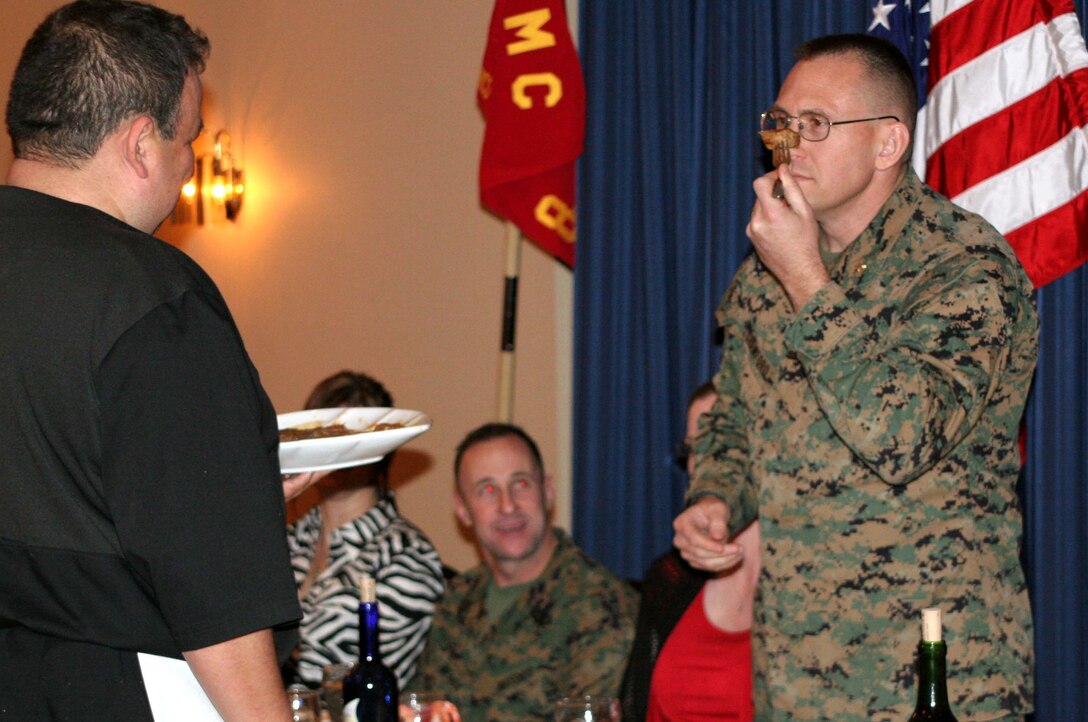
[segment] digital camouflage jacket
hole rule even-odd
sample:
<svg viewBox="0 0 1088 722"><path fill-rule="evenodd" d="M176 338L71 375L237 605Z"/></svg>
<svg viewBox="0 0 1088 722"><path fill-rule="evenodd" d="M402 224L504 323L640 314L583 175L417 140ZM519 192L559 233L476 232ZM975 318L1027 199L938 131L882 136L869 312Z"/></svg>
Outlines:
<svg viewBox="0 0 1088 722"><path fill-rule="evenodd" d="M720 396L696 440L696 467L688 500L710 493L723 498L733 510L733 532L758 515L762 530L762 566L753 639L757 720L906 720L915 704L915 663L922 607L942 608L947 639L950 701L960 720L984 720L1032 710L1032 641L1029 602L1018 556L1023 522L1015 488L1019 471L1018 430L1036 359L1038 323L1028 280L1004 239L982 219L927 189L910 169L866 230L827 267L833 279L795 314L783 290L754 254L744 261L717 311L724 330L722 367L715 380Z"/></svg>
<svg viewBox="0 0 1088 722"><path fill-rule="evenodd" d="M487 618L485 600L492 573L482 564L452 579L439 605L413 688L443 693L458 706L463 722L521 722L553 719L555 701L564 696L590 694L616 697L634 633L637 597L633 588L586 555L562 530L553 530L560 542L544 572L493 625Z"/></svg>

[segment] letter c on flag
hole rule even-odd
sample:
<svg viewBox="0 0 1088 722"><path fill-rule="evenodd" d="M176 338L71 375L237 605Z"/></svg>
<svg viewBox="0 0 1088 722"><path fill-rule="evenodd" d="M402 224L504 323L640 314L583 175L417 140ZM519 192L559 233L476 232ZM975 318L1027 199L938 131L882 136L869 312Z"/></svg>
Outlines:
<svg viewBox="0 0 1088 722"><path fill-rule="evenodd" d="M550 108L555 106L562 97L562 81L552 72L519 75L511 85L513 103L523 110L531 109L534 101L526 93L526 88L534 86L546 86L548 90L545 100L545 105Z"/></svg>

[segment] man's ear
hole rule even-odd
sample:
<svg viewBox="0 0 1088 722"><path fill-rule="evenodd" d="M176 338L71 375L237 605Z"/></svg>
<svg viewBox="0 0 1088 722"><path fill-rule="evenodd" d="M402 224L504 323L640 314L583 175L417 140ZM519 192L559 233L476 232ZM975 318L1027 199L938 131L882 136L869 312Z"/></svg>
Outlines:
<svg viewBox="0 0 1088 722"><path fill-rule="evenodd" d="M152 144L155 138L155 126L150 117L141 115L124 122L119 130L122 156L126 167L132 171L138 178L147 180L151 172L151 160Z"/></svg>
<svg viewBox="0 0 1088 722"><path fill-rule="evenodd" d="M470 528L473 526L471 517L461 497L459 490L454 492L454 505L455 513L460 522L466 527Z"/></svg>
<svg viewBox="0 0 1088 722"><path fill-rule="evenodd" d="M883 136L882 142L876 160L876 166L878 170L886 170L899 165L910 144L910 133L905 123L897 121L888 126Z"/></svg>
<svg viewBox="0 0 1088 722"><path fill-rule="evenodd" d="M544 490L546 509L549 513L553 511L555 505L556 495L555 485L553 478L550 474L546 474L544 478Z"/></svg>

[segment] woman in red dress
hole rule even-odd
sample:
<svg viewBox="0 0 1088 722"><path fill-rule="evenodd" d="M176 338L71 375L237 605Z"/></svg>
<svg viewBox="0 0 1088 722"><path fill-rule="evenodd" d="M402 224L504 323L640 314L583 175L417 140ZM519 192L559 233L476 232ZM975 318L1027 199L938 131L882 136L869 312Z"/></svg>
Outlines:
<svg viewBox="0 0 1088 722"><path fill-rule="evenodd" d="M636 637L623 681L622 696L624 719L652 722L704 722L724 720L753 720L750 635L754 592L759 573L759 525L755 521L732 540L742 548L743 556L736 566L718 575L710 575L692 568L673 550L653 562L643 583ZM694 393L688 407L686 447L695 433L699 417L711 408L716 397L712 385L707 382ZM687 462L689 474L693 463L689 454Z"/></svg>

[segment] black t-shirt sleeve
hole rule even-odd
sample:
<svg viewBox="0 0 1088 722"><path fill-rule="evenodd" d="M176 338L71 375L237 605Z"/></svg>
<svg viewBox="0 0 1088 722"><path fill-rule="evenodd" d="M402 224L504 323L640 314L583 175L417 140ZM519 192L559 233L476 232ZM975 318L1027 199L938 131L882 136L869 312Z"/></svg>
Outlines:
<svg viewBox="0 0 1088 722"><path fill-rule="evenodd" d="M231 321L195 292L188 292L150 312L120 337L99 369L97 378L100 408L103 488L127 563L153 595L181 651L195 649L299 618L300 613L286 545L284 500L276 455L275 417Z"/></svg>

